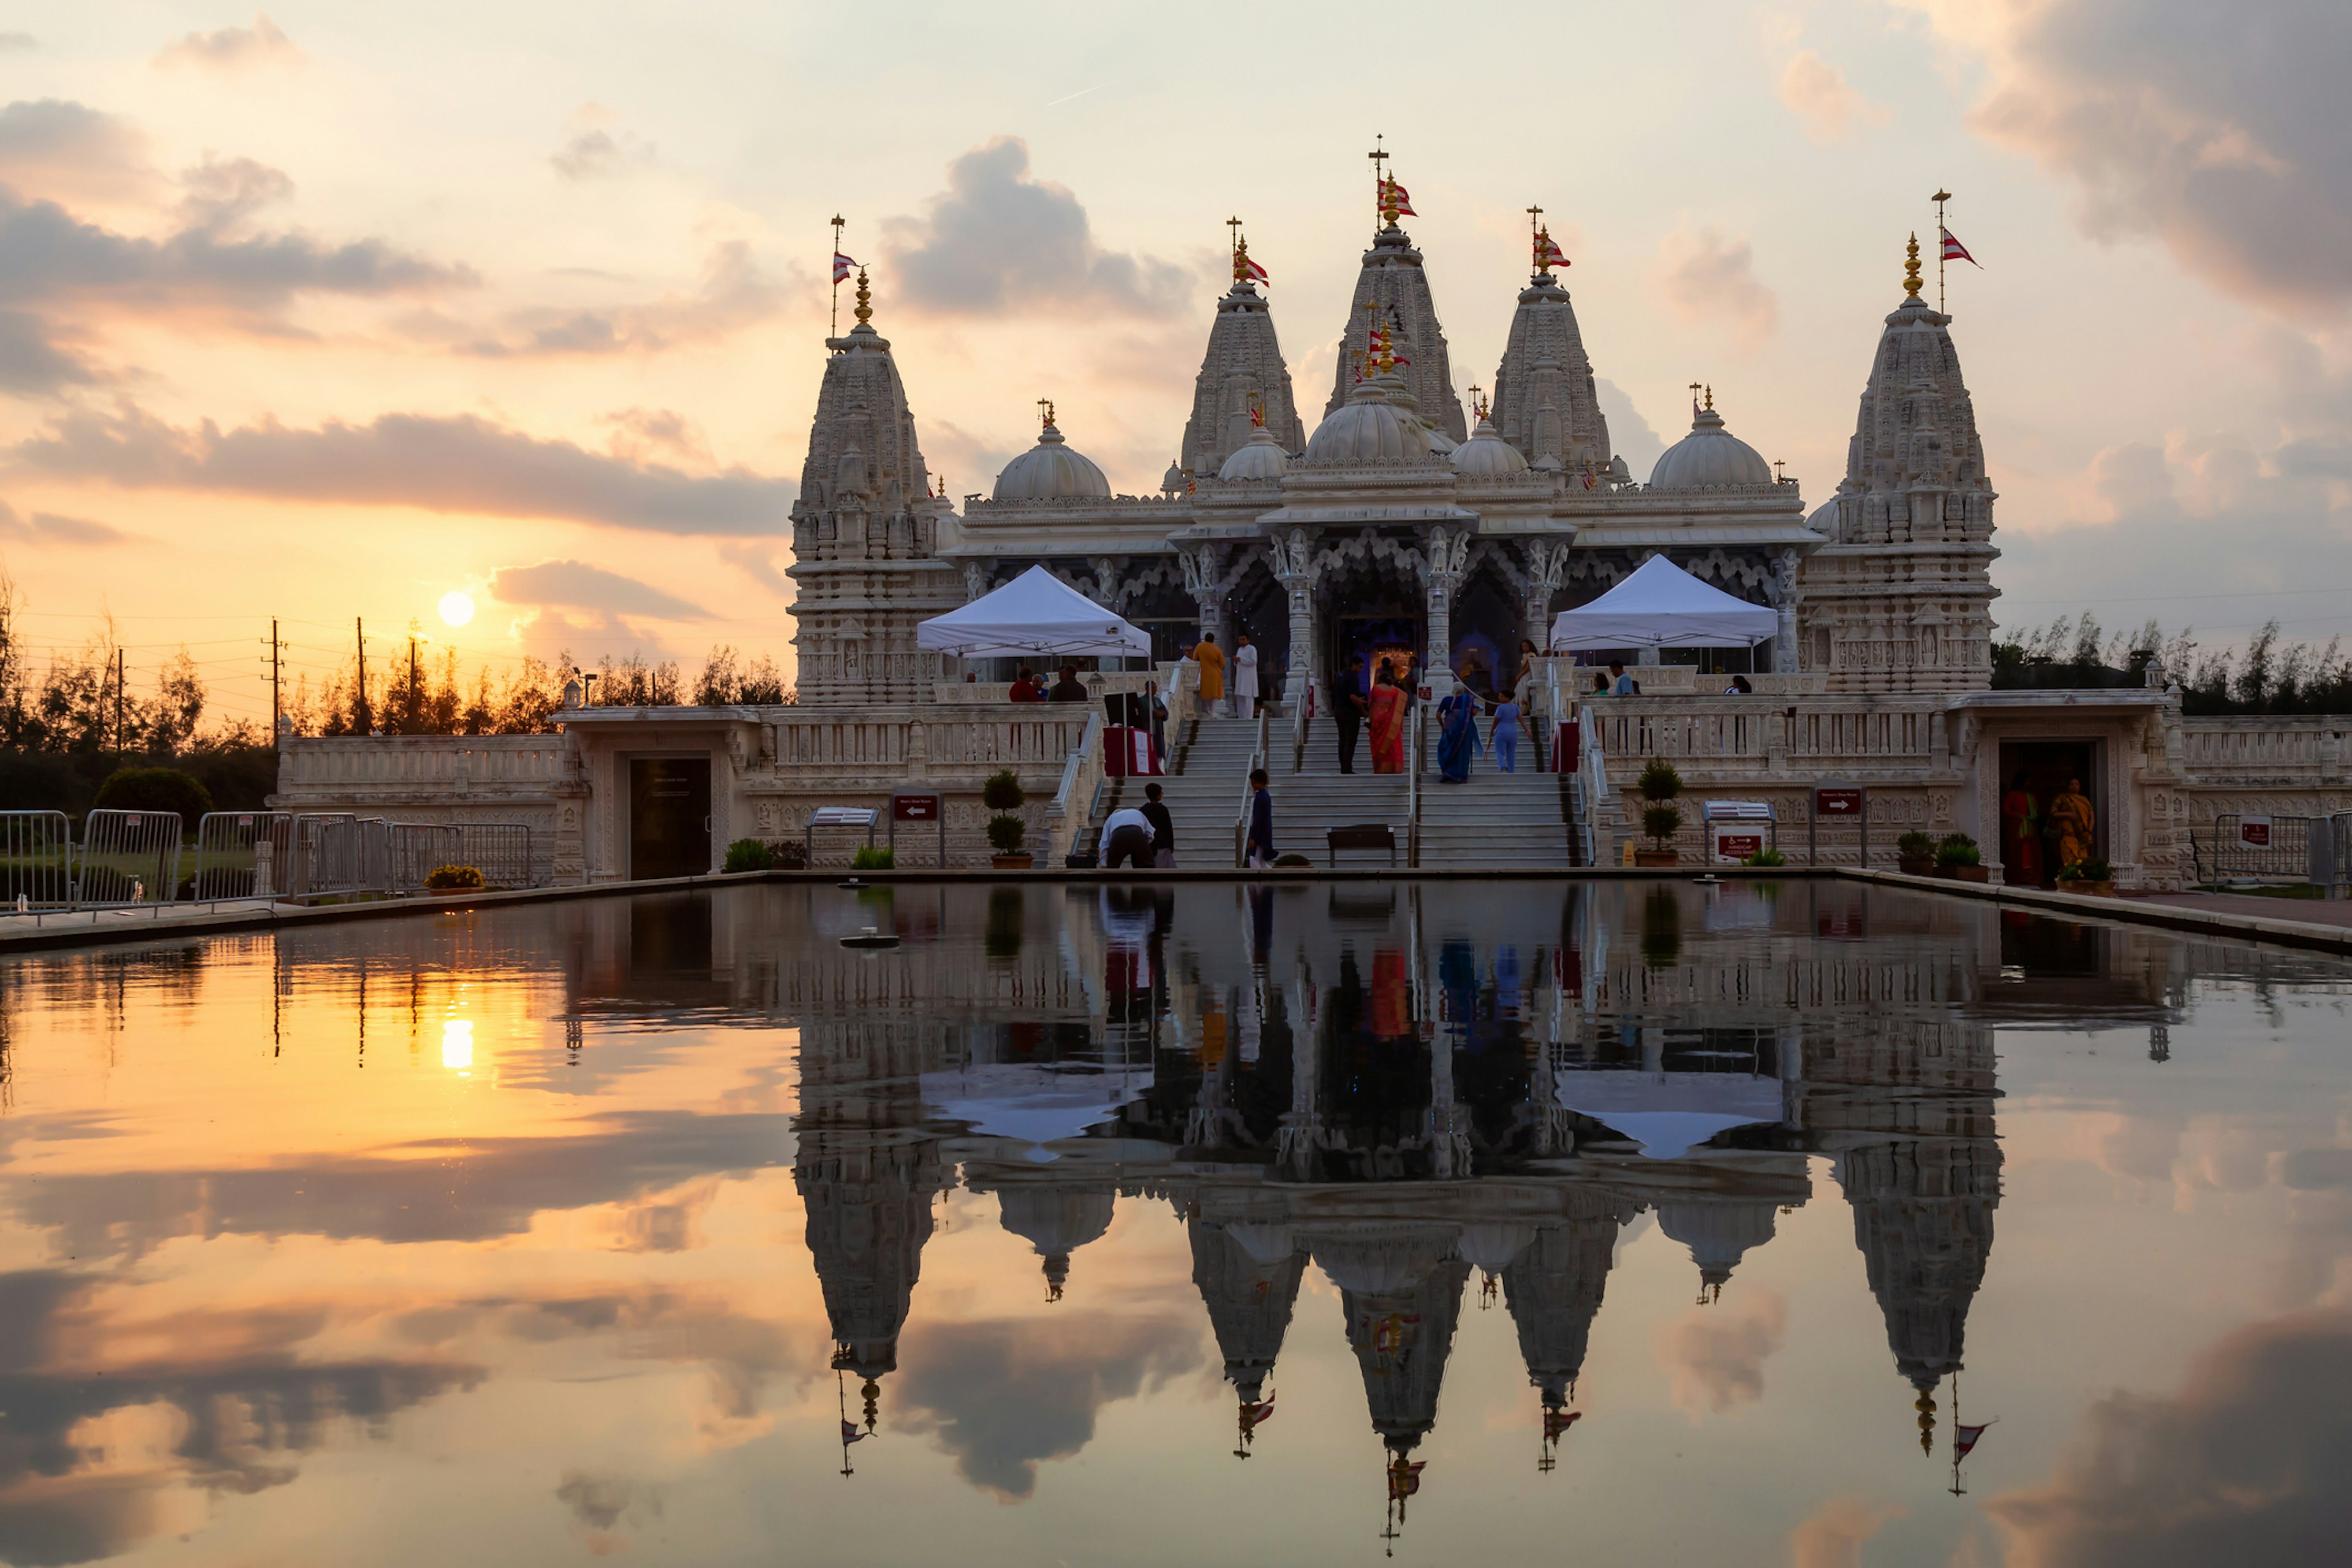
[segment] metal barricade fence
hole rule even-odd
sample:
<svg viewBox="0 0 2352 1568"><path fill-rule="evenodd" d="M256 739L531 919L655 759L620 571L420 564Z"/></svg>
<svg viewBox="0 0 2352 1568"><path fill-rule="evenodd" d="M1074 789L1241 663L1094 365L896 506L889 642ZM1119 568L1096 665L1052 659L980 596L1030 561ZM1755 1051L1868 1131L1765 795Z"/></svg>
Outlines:
<svg viewBox="0 0 2352 1568"><path fill-rule="evenodd" d="M289 876L293 817L289 812L212 812L203 815L197 826L191 897L196 901L274 896L284 891Z"/></svg>
<svg viewBox="0 0 2352 1568"><path fill-rule="evenodd" d="M67 908L73 899L72 850L68 821L64 813L54 811L0 811L0 890L5 890L5 910Z"/></svg>
<svg viewBox="0 0 2352 1568"><path fill-rule="evenodd" d="M172 901L179 890L178 870L183 848L182 822L177 812L93 809L84 816L81 845L76 859L76 899L82 907Z"/></svg>
<svg viewBox="0 0 2352 1568"><path fill-rule="evenodd" d="M540 886L533 835L528 825L509 823L478 824L394 824L390 823L393 890L404 893L423 890L432 872L445 867L468 867L478 871L488 888L520 889Z"/></svg>
<svg viewBox="0 0 2352 1568"><path fill-rule="evenodd" d="M379 818L361 818L350 814L300 814L294 817L291 829L293 871L286 890L293 896L391 891L394 868L390 825Z"/></svg>
<svg viewBox="0 0 2352 1568"><path fill-rule="evenodd" d="M2256 879L2291 881L2308 880L2312 872L2312 831L2315 822L2324 826L2328 819L2284 816L2258 817L2228 813L2216 817L2212 858L2215 881Z"/></svg>

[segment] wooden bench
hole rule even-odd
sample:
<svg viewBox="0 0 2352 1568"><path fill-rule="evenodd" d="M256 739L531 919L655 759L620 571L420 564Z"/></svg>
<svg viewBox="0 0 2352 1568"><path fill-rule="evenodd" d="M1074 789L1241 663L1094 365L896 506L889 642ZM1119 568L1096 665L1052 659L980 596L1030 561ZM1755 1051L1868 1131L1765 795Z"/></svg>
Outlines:
<svg viewBox="0 0 2352 1568"><path fill-rule="evenodd" d="M1381 823L1332 827L1327 831L1327 852L1331 868L1336 868L1337 856L1340 850L1384 850L1388 853L1391 869L1396 866L1396 838L1391 827Z"/></svg>

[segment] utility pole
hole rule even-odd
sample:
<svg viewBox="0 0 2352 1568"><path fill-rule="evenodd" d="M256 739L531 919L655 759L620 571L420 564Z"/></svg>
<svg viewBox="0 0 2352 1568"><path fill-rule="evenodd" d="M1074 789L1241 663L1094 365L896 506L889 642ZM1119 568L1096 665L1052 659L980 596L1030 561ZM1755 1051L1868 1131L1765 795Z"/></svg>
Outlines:
<svg viewBox="0 0 2352 1568"><path fill-rule="evenodd" d="M270 662L271 666L272 709L271 746L276 747L282 719L282 707L280 691L282 643L279 637L279 623L273 617L272 625Z"/></svg>
<svg viewBox="0 0 2352 1568"><path fill-rule="evenodd" d="M116 667L116 754L119 764L123 753L125 741L124 731L124 688L125 673L124 650L118 647Z"/></svg>
<svg viewBox="0 0 2352 1568"><path fill-rule="evenodd" d="M366 693L363 619L355 616L355 631L357 656L353 715L357 732L363 735L370 733L373 728Z"/></svg>
<svg viewBox="0 0 2352 1568"><path fill-rule="evenodd" d="M417 732L421 727L421 699L418 687L417 639L413 632L409 637L410 649L409 668L410 682L408 689L408 732Z"/></svg>

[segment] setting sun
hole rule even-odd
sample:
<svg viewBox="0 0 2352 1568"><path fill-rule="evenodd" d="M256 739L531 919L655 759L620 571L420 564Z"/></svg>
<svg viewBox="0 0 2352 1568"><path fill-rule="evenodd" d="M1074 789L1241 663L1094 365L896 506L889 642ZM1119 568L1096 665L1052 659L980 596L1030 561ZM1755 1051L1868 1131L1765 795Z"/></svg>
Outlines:
<svg viewBox="0 0 2352 1568"><path fill-rule="evenodd" d="M453 590L442 596L438 604L438 613L445 623L451 627L463 626L469 623L475 613L475 603L465 592Z"/></svg>

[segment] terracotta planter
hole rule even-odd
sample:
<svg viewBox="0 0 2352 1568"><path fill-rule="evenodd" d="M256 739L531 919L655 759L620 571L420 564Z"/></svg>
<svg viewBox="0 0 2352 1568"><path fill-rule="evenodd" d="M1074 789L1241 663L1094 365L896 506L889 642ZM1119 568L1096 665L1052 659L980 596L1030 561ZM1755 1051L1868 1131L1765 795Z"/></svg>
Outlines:
<svg viewBox="0 0 2352 1568"><path fill-rule="evenodd" d="M1937 867L1932 855L1925 856L1909 856L1898 858L1898 870L1905 875L1923 877L1932 876L1937 873Z"/></svg>
<svg viewBox="0 0 2352 1568"><path fill-rule="evenodd" d="M1025 870L1033 868L1034 856L1026 851L1005 854L996 854L992 857L992 867L1001 870Z"/></svg>
<svg viewBox="0 0 2352 1568"><path fill-rule="evenodd" d="M1979 864L1976 865L1939 866L1937 874L1946 879L1978 884L1990 884L1990 868Z"/></svg>
<svg viewBox="0 0 2352 1568"><path fill-rule="evenodd" d="M1645 849L1637 848L1634 852L1634 864L1636 868L1673 868L1678 864L1678 851L1674 849Z"/></svg>

